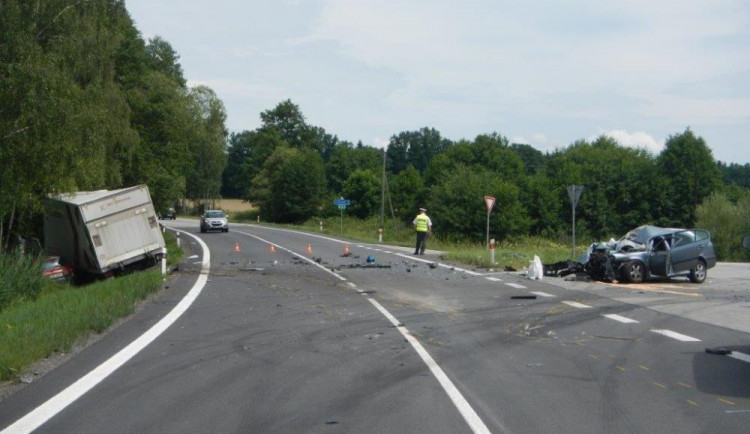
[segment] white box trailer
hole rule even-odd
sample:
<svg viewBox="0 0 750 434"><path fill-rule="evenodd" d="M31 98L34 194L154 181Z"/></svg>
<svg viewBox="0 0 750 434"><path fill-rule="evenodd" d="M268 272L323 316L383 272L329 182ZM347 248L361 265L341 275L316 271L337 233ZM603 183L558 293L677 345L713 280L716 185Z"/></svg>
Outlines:
<svg viewBox="0 0 750 434"><path fill-rule="evenodd" d="M122 189L67 193L47 197L44 225L45 249L51 254L59 255L62 262L72 265L76 271L94 274L105 274L111 271L121 270L140 261L154 261L161 258L165 251L165 244L147 186L140 185Z"/></svg>

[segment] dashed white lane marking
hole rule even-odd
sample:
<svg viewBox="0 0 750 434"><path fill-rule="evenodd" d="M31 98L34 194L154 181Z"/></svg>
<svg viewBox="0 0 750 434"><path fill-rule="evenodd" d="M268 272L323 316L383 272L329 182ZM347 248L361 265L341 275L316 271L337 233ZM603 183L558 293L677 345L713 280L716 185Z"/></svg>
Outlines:
<svg viewBox="0 0 750 434"><path fill-rule="evenodd" d="M659 334L678 340L684 342L700 342L701 340L696 338L681 334L670 330L658 329L652 329L649 331Z"/></svg>
<svg viewBox="0 0 750 434"><path fill-rule="evenodd" d="M506 283L506 285L507 285L514 288L519 289L525 289L527 288L523 285L518 284L514 283Z"/></svg>
<svg viewBox="0 0 750 434"><path fill-rule="evenodd" d="M492 277L486 277L484 278L490 281L497 282L502 282L503 280L498 278Z"/></svg>
<svg viewBox="0 0 750 434"><path fill-rule="evenodd" d="M535 294L535 295L548 298L553 298L557 296L545 292L537 291L531 291L531 294Z"/></svg>
<svg viewBox="0 0 750 434"><path fill-rule="evenodd" d="M378 302L371 297L367 296L368 301L380 311L399 331L412 346L431 371L461 414L474 433L491 433L473 409L440 367L422 346L395 317ZM273 245L282 250L308 261L317 266L326 272L333 275L341 280L346 281L344 277L291 250L252 234L239 231L237 232L257 239L265 243ZM358 293L365 295L365 291L361 290L357 290Z"/></svg>
<svg viewBox="0 0 750 434"><path fill-rule="evenodd" d="M347 282L348 285L352 288L356 288L356 284L355 284L351 282Z"/></svg>
<svg viewBox="0 0 750 434"><path fill-rule="evenodd" d="M402 335L412 346L439 382L474 433L491 433L487 427L468 402L463 396L450 379L420 343L409 331L374 298L368 297L368 299L396 328Z"/></svg>
<svg viewBox="0 0 750 434"><path fill-rule="evenodd" d="M93 370L23 417L4 429L0 434L30 433L38 428L90 390L106 378L151 343L176 321L190 306L202 291L208 279L210 264L210 252L207 245L199 238L187 232L183 233L197 240L203 250L203 258L201 272L192 288L184 298L163 318L139 337Z"/></svg>
<svg viewBox="0 0 750 434"><path fill-rule="evenodd" d="M603 314L604 317L623 323L639 323L639 321L635 320L615 314Z"/></svg>
<svg viewBox="0 0 750 434"><path fill-rule="evenodd" d="M563 301L561 302L570 306L583 309L587 308L591 308L591 306L580 303L573 301Z"/></svg>
<svg viewBox="0 0 750 434"><path fill-rule="evenodd" d="M748 363L750 363L750 355L743 353L735 351L731 351L733 352L728 356Z"/></svg>

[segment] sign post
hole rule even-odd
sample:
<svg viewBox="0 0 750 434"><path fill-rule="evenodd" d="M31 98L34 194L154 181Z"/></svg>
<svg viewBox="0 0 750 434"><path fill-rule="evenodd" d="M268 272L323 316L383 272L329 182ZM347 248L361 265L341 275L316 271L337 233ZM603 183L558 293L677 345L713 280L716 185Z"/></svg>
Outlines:
<svg viewBox="0 0 750 434"><path fill-rule="evenodd" d="M575 213L576 207L583 190L583 186L574 185L570 185L566 188L571 202L572 208L572 259L575 260L575 244L576 234Z"/></svg>
<svg viewBox="0 0 750 434"><path fill-rule="evenodd" d="M339 208L340 212L340 235L343 236L343 212L350 203L350 201L342 197L334 200L333 203L335 205Z"/></svg>
<svg viewBox="0 0 750 434"><path fill-rule="evenodd" d="M490 244L489 239L490 214L494 206L495 201L495 197L489 196L484 196L484 198L487 210L487 214L486 237L486 244L489 248Z"/></svg>

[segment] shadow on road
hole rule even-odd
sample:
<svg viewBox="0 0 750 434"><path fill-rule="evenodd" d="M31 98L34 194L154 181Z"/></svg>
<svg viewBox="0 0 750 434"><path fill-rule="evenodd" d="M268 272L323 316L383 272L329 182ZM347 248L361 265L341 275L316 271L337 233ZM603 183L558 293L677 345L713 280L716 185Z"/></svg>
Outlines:
<svg viewBox="0 0 750 434"><path fill-rule="evenodd" d="M750 398L750 363L736 359L728 355L711 354L703 352L694 355L694 376L696 388L702 392L717 395ZM744 346L725 346L721 347L732 351L750 355L750 345Z"/></svg>

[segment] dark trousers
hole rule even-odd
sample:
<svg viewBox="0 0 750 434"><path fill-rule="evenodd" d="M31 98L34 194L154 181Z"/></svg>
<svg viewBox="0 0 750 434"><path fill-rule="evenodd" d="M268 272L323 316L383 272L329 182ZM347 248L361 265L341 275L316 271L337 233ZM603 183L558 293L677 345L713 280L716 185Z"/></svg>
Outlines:
<svg viewBox="0 0 750 434"><path fill-rule="evenodd" d="M416 246L414 254L422 254L423 256L426 246L426 241L428 232L418 232L420 231L416 232Z"/></svg>

